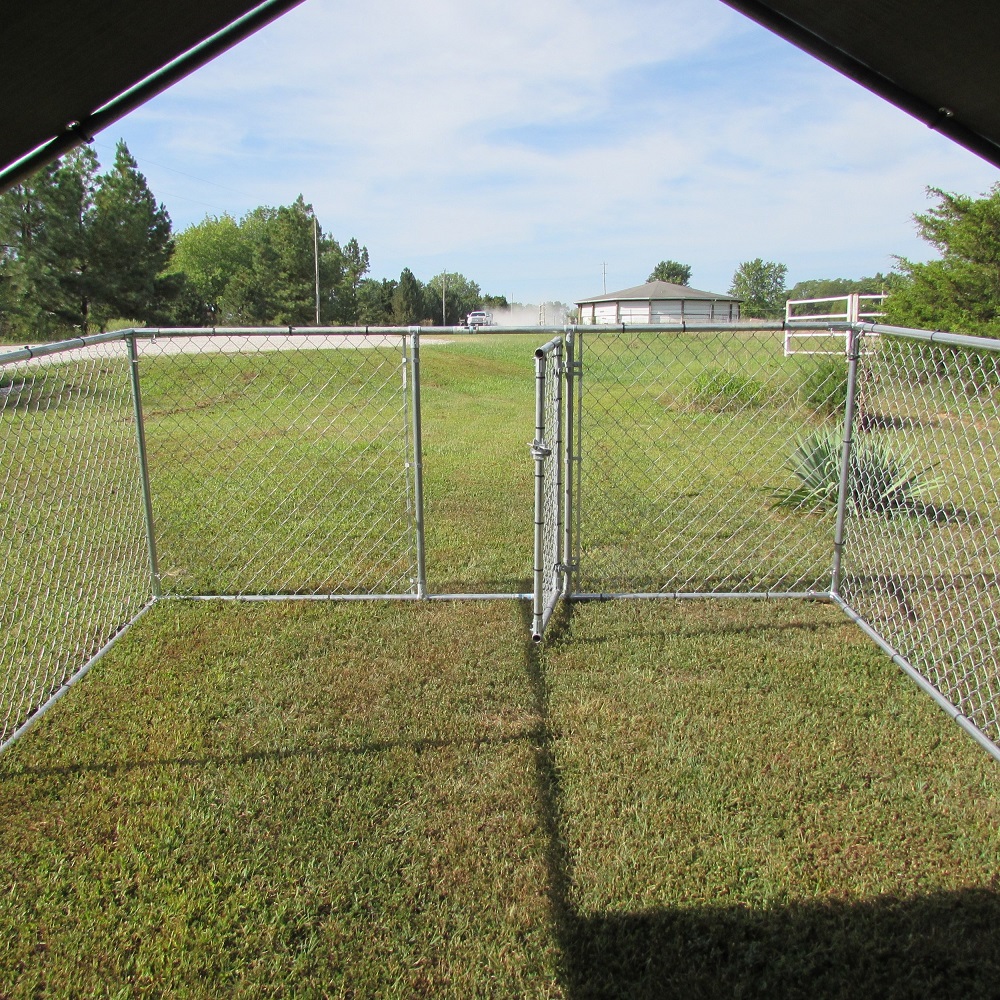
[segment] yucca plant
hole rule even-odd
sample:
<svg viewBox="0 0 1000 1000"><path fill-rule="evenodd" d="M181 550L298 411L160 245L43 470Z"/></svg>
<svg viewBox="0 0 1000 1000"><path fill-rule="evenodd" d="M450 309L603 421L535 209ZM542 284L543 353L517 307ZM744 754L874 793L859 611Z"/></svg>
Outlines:
<svg viewBox="0 0 1000 1000"><path fill-rule="evenodd" d="M913 468L911 448L897 457L881 442L865 439L855 442L852 448L850 466L850 501L859 513L921 513L926 507L920 500L920 493L932 487L935 481L927 478L927 470ZM776 491L776 506L810 510L835 509L838 500L842 463L842 435L838 428L820 429L799 440L790 460L791 469L799 481L799 486Z"/></svg>

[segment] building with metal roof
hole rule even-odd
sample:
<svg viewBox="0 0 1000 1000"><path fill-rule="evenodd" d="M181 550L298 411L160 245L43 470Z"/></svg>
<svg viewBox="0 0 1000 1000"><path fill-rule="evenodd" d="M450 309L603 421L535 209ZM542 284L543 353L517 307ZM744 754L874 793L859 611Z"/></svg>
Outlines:
<svg viewBox="0 0 1000 1000"><path fill-rule="evenodd" d="M585 299L576 303L579 311L579 323L585 325L596 324L619 325L681 323L716 323L735 322L739 320L741 300L732 296L700 290L664 281L653 281L641 285Z"/></svg>

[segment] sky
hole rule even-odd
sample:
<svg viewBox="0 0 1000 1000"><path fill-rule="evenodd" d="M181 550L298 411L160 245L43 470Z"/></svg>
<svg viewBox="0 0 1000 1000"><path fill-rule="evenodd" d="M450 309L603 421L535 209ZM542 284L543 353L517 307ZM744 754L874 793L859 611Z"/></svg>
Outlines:
<svg viewBox="0 0 1000 1000"><path fill-rule="evenodd" d="M658 260L674 259L692 266L692 287L726 293L739 262L759 257L787 265L789 286L802 279L865 276L892 268L894 255L926 260L933 251L917 238L912 215L929 208L928 185L978 196L1000 179L999 171L715 0L386 0L306 2L96 137L96 151L103 164L112 162L116 140L124 138L177 232L209 216L242 215L257 206L289 204L300 194L313 206L323 229L344 243L353 236L368 247L374 278L396 278L407 266L424 282L443 271L460 272L488 293L527 303L574 300L643 283Z"/></svg>

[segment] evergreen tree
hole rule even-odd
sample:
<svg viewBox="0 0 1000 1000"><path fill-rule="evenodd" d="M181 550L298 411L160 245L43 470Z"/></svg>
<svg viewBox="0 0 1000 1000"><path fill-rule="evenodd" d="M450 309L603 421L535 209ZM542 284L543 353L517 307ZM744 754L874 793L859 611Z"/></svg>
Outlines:
<svg viewBox="0 0 1000 1000"><path fill-rule="evenodd" d="M114 164L108 172L98 177L90 235L92 268L94 272L95 314L102 324L115 317L149 321L157 310L159 294L157 279L167 263L171 250L171 223L165 207L158 204L124 141L118 141Z"/></svg>
<svg viewBox="0 0 1000 1000"><path fill-rule="evenodd" d="M393 296L398 285L397 281L393 279L378 280L365 277L360 283L357 294L358 312L358 324L380 326L393 324L392 313Z"/></svg>
<svg viewBox="0 0 1000 1000"><path fill-rule="evenodd" d="M914 215L921 237L940 251L940 259L922 263L896 258L901 275L886 302L887 321L897 325L1000 337L1000 187L998 183L982 198L952 194L933 188L927 190L938 202L927 213Z"/></svg>
<svg viewBox="0 0 1000 1000"><path fill-rule="evenodd" d="M4 246L0 264L3 290L0 305L4 310L2 326L6 334L26 342L89 332L97 276L91 265L91 227L93 222L96 158L86 145L41 169L29 179L0 196L0 232Z"/></svg>
<svg viewBox="0 0 1000 1000"><path fill-rule="evenodd" d="M405 326L417 324L424 315L424 290L421 284L409 268L404 268L392 295L391 308L392 324Z"/></svg>

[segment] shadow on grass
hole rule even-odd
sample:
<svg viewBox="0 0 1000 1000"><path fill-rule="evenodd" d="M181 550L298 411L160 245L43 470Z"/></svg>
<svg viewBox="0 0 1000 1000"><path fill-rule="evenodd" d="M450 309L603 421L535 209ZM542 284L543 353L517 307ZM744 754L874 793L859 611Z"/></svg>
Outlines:
<svg viewBox="0 0 1000 1000"><path fill-rule="evenodd" d="M901 898L886 896L856 901L832 899L794 902L763 909L726 905L651 910L632 913L580 913L573 903L573 860L566 840L562 791L549 710L549 689L542 648L526 640L524 658L541 727L535 750L539 809L547 840L546 859L551 917L560 952L561 982L568 1000L683 998L807 998L811 1000L863 997L928 998L1000 997L1000 874L991 886ZM564 601L557 607L545 639L551 643L569 636L573 605ZM527 632L531 608L522 608Z"/></svg>
<svg viewBox="0 0 1000 1000"><path fill-rule="evenodd" d="M466 747L496 747L524 741L536 741L539 732L533 728L496 736L455 739L417 738L356 743L334 742L290 748L257 750L228 754L189 755L164 758L140 758L119 761L87 762L46 767L27 767L11 770L9 777L29 775L42 777L86 773L111 775L133 771L175 766L188 767L235 765L257 762L278 761L302 758L321 758L335 756L356 756L377 755L401 749L410 750L417 754L432 750Z"/></svg>
<svg viewBox="0 0 1000 1000"><path fill-rule="evenodd" d="M987 889L970 889L906 899L881 898L856 902L829 901L795 903L765 911L736 907L719 907L582 917L572 913L561 934L567 994L573 998L807 997L812 998L893 997L934 998L997 997L1000 993L1000 896Z"/></svg>

